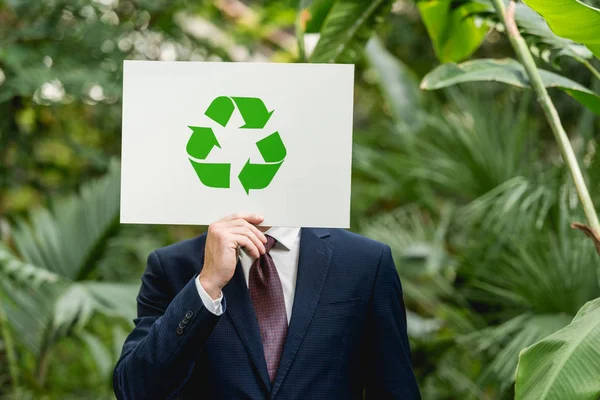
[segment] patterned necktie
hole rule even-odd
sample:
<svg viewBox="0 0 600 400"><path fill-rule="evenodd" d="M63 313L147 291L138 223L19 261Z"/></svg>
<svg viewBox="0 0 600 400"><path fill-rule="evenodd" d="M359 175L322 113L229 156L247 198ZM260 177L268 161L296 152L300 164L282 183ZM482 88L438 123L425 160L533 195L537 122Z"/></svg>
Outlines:
<svg viewBox="0 0 600 400"><path fill-rule="evenodd" d="M264 353L270 379L273 383L277 371L287 334L288 326L284 297L281 282L274 263L269 251L277 241L272 237L267 235L266 253L252 263L249 274L249 289L252 302L255 310L263 345Z"/></svg>

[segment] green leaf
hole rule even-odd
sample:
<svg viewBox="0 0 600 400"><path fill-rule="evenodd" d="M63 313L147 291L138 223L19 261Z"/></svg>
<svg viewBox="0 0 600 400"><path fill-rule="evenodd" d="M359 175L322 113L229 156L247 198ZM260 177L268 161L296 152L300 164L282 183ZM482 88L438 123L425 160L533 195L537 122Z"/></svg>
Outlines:
<svg viewBox="0 0 600 400"><path fill-rule="evenodd" d="M140 285L134 284L99 282L85 281L72 284L61 296L56 302L54 314L54 329L63 330L71 327L74 323L76 328L82 330L96 312L100 312L105 315L130 320L135 319L136 311L135 298Z"/></svg>
<svg viewBox="0 0 600 400"><path fill-rule="evenodd" d="M519 352L526 347L531 345L567 325L571 318L565 314L545 314L537 315L529 313L523 313L497 326L491 326L469 335L459 338L459 342L464 346L468 346L478 352L487 352L493 354L490 362L484 367L482 381L497 385L504 390L514 383L514 372L517 366Z"/></svg>
<svg viewBox="0 0 600 400"><path fill-rule="evenodd" d="M119 324L115 324L112 331L113 335L113 348L112 350L113 358L115 361L119 359L122 351L123 346L128 335L128 334Z"/></svg>
<svg viewBox="0 0 600 400"><path fill-rule="evenodd" d="M334 0L301 0L299 7L299 16L301 20L302 33L318 33L321 29L326 17L330 11L334 4Z"/></svg>
<svg viewBox="0 0 600 400"><path fill-rule="evenodd" d="M137 312L135 299L139 290L139 284L135 283L90 282L85 282L84 284L90 294L95 300L99 309L103 314L121 318L127 321L133 320L136 316Z"/></svg>
<svg viewBox="0 0 600 400"><path fill-rule="evenodd" d="M470 276L473 289L472 296L492 304L502 305L512 310L533 311L537 314L564 314L573 316L585 302L600 295L596 279L597 256L592 243L581 239L573 230L568 228L570 221L579 220L582 214L581 210L574 207L571 199L575 194L570 184L557 185L549 179L545 182L536 182L506 186L500 191L492 190L497 193L493 197L483 196L477 200L479 210L468 219L480 217L481 222L471 228L471 235L478 235L478 244L465 256L463 274ZM487 269L480 268L481 259L486 259L494 261L493 274ZM541 226L536 223L537 214L541 212L545 220ZM495 222L502 218L514 222L496 226ZM494 216L490 221L484 221L488 214ZM549 226L550 220L557 225ZM546 184L547 188L540 191Z"/></svg>
<svg viewBox="0 0 600 400"><path fill-rule="evenodd" d="M86 345L90 354L95 362L97 369L97 371L103 380L109 379L114 363L111 355L111 351L106 347L100 339L96 336L87 332L80 332L78 335Z"/></svg>
<svg viewBox="0 0 600 400"><path fill-rule="evenodd" d="M573 400L596 399L600 396L600 333L600 297L585 304L580 310L569 325L522 351L519 357L519 362L516 375L516 399L558 400L567 399Z"/></svg>
<svg viewBox="0 0 600 400"><path fill-rule="evenodd" d="M72 327L81 330L96 312L131 321L135 316L135 296L139 286L135 284L83 281L78 281L93 269L106 265L102 258L111 227L118 217L119 203L119 170L117 162L113 162L106 176L86 183L82 187L80 193L58 200L52 209L39 208L30 213L28 222L22 220L11 230L13 242L24 262L6 246L0 243L0 297L5 305L7 317L12 329L17 333L16 338L34 354L70 332Z"/></svg>
<svg viewBox="0 0 600 400"><path fill-rule="evenodd" d="M467 2L455 8L452 0L433 0L431 1L421 1L417 3L422 18L438 58L442 62L457 62L466 59L478 49L489 29L483 20L472 14L484 11L489 8L484 4L473 2Z"/></svg>
<svg viewBox="0 0 600 400"><path fill-rule="evenodd" d="M0 302L5 311L8 322L15 333L15 339L25 346L32 354L38 354L41 348L42 339L48 325L52 319L52 304L64 288L66 283L60 276L36 266L22 261L5 245L0 241Z"/></svg>
<svg viewBox="0 0 600 400"><path fill-rule="evenodd" d="M425 90L434 90L454 85L459 83L489 81L500 82L523 88L530 88L529 79L522 65L513 59L478 59L459 64L451 63L440 65L424 77L421 83L421 88ZM562 76L548 71L540 70L543 83L548 88L559 88L587 107L596 114L600 115L600 96L580 84Z"/></svg>
<svg viewBox="0 0 600 400"><path fill-rule="evenodd" d="M14 338L33 354L37 356L43 347L43 342L46 335L47 329L51 322L53 317L53 311L52 306L55 300L64 288L64 284L61 280L56 283L42 285L34 289L27 287L23 287L17 282L10 277L0 276L0 300L5 311L7 319L12 330L15 334Z"/></svg>
<svg viewBox="0 0 600 400"><path fill-rule="evenodd" d="M94 267L98 252L102 249L105 238L117 220L119 211L120 169L117 162L113 161L106 176L82 185L79 195L67 197L58 201L52 209L38 208L29 213L29 222L22 220L17 223L12 232L15 245L19 253L28 263L45 268L66 278L73 280L81 279Z"/></svg>
<svg viewBox="0 0 600 400"><path fill-rule="evenodd" d="M420 104L422 99L422 94L419 88L417 75L397 58L388 52L380 41L375 37L368 42L366 49L366 54L369 61L379 75L379 85L383 93L390 110L396 121L405 124L410 130L415 131L422 125Z"/></svg>
<svg viewBox="0 0 600 400"><path fill-rule="evenodd" d="M595 8L577 0L524 0L524 2L545 18L550 27L558 36L567 38L579 43L585 44L596 57L600 58L600 9Z"/></svg>
<svg viewBox="0 0 600 400"><path fill-rule="evenodd" d="M392 0L375 0L371 1L357 0L339 0L334 5L327 16L320 31L320 39L309 60L314 63L352 63L359 59L362 52L363 47L369 38L376 24L379 17L387 13L391 5Z"/></svg>
<svg viewBox="0 0 600 400"><path fill-rule="evenodd" d="M3 279L10 279L23 285L30 287L34 290L38 288L41 284L48 283L54 283L60 280L60 276L53 273L43 268L21 261L4 243L0 242L0 276L3 276Z"/></svg>
<svg viewBox="0 0 600 400"><path fill-rule="evenodd" d="M528 6L522 3L516 3L515 16L517 24L524 34L537 37L539 41L559 51L558 55L566 55L578 59L591 59L593 55L584 45L578 44L568 39L557 36L550 28L545 20Z"/></svg>

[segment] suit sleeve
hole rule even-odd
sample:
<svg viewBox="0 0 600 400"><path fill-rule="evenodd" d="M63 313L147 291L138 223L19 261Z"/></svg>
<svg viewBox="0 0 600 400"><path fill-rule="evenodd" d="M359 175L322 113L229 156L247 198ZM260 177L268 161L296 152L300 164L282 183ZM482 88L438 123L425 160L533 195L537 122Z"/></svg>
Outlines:
<svg viewBox="0 0 600 400"><path fill-rule="evenodd" d="M114 390L118 400L155 399L166 399L174 397L185 383L193 370L196 357L220 318L205 308L195 285L195 277L189 281L183 289L173 297L163 273L159 255L154 251L149 257L138 298L138 318L134 319L135 327L126 340L119 360L115 368L113 379Z"/></svg>
<svg viewBox="0 0 600 400"><path fill-rule="evenodd" d="M386 245L382 252L369 309L365 351L367 363L365 371L367 371L365 393L367 399L402 399L407 400L420 399L420 394L412 368L406 323L406 315L401 284L395 267L390 248Z"/></svg>

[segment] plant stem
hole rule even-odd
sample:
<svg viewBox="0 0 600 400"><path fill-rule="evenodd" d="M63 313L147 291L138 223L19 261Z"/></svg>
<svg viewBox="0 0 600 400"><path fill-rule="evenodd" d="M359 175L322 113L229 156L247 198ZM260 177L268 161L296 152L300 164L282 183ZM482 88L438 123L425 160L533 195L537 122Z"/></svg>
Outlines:
<svg viewBox="0 0 600 400"><path fill-rule="evenodd" d="M600 72L587 60L583 59L582 62L583 64L599 81L600 79Z"/></svg>
<svg viewBox="0 0 600 400"><path fill-rule="evenodd" d="M588 222L592 230L600 234L600 223L586 184L574 152L556 109L543 83L538 69L526 43L520 34L514 18L515 6L514 0L509 1L508 9L505 8L503 0L493 0L498 16L505 26L511 44L526 71L538 101L543 109L547 120L558 143L563 159L572 175L579 198L581 202Z"/></svg>
<svg viewBox="0 0 600 400"><path fill-rule="evenodd" d="M307 10L300 10L296 19L295 28L297 41L298 53L298 60L302 63L306 63L307 59L305 50L304 37L304 32L306 23L305 19Z"/></svg>
<svg viewBox="0 0 600 400"><path fill-rule="evenodd" d="M4 309L0 302L0 333L4 341L8 363L9 372L10 376L13 393L17 393L19 385L19 371L16 357L16 353L14 349L14 344L10 330L8 326L8 323Z"/></svg>
<svg viewBox="0 0 600 400"><path fill-rule="evenodd" d="M43 348L38 359L38 362L35 374L36 381L40 388L44 387L48 370L48 367L50 352L48 348Z"/></svg>

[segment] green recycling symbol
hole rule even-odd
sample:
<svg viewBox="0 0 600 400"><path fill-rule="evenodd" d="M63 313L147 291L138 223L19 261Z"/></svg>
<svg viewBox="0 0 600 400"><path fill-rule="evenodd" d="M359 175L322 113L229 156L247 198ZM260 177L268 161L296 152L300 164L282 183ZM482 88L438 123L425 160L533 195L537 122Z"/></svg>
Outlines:
<svg viewBox="0 0 600 400"><path fill-rule="evenodd" d="M212 128L208 127L188 126L193 131L186 147L190 162L202 184L208 187L217 188L230 188L231 163L211 163L205 161L215 146L221 148ZM265 163L251 163L249 158L237 177L247 194L252 190L264 189L270 184L283 162L286 155L286 149L278 132L274 132L258 141L256 145ZM219 96L213 100L204 114L222 127L226 127L237 107L239 112L245 123L240 129L263 129L274 111L269 112L261 99L249 97L237 97Z"/></svg>

